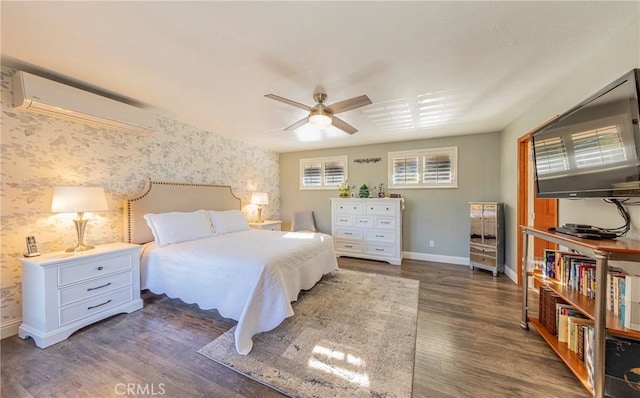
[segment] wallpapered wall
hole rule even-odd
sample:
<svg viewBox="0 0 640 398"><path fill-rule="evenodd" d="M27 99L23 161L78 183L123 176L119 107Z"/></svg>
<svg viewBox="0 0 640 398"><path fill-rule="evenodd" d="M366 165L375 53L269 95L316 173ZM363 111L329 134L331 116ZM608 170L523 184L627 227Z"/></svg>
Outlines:
<svg viewBox="0 0 640 398"><path fill-rule="evenodd" d="M141 136L92 127L70 121L27 113L12 109L12 77L16 71L1 67L1 104L2 109L1 134L1 267L1 325L18 322L21 317L21 269L17 259L25 250L25 236L35 235L40 252L63 250L75 244L76 238L72 214L51 214L50 209L52 187L58 185L104 186L110 211L92 214L85 236L85 243L100 244L123 240L123 199L133 196L143 189L146 180L207 183L231 186L235 195L242 199L243 208L250 220L258 218L254 206L248 205L252 191L260 191L269 193L269 206L264 208L264 217L277 219L279 215L279 158L278 154L208 132L166 117L159 117L156 130L147 135Z"/></svg>

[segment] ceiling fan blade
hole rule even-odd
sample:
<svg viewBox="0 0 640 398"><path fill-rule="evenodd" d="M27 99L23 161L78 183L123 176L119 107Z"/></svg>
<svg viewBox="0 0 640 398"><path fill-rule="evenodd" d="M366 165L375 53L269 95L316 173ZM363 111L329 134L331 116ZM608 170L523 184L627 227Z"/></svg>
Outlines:
<svg viewBox="0 0 640 398"><path fill-rule="evenodd" d="M329 105L328 106L331 112L335 114L344 112L361 107L371 104L372 102L367 95L363 95L356 97L352 98Z"/></svg>
<svg viewBox="0 0 640 398"><path fill-rule="evenodd" d="M272 94L266 94L268 95L264 95L264 97L268 98L288 104L311 112L312 108L308 106L298 102L291 100Z"/></svg>
<svg viewBox="0 0 640 398"><path fill-rule="evenodd" d="M334 115L332 118L332 125L337 128L349 134L353 134L358 131L358 130L343 120L339 118Z"/></svg>
<svg viewBox="0 0 640 398"><path fill-rule="evenodd" d="M294 130L308 123L308 117L306 117L302 119L285 128L284 130L287 131Z"/></svg>

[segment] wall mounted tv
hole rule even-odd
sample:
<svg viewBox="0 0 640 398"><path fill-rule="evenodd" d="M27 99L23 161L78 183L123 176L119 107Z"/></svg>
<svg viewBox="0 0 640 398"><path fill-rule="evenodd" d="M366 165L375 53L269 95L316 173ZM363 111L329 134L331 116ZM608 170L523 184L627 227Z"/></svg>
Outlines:
<svg viewBox="0 0 640 398"><path fill-rule="evenodd" d="M534 158L537 196L543 198L597 197L602 198L640 196L640 110L639 106L640 86L640 69L634 69L602 89L557 118L557 119L533 134L531 138Z"/></svg>

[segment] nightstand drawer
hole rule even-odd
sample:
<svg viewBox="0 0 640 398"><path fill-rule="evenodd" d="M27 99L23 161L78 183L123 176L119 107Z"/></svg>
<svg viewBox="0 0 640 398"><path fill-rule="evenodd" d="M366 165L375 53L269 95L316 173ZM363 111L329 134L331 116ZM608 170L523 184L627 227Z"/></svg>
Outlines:
<svg viewBox="0 0 640 398"><path fill-rule="evenodd" d="M94 278L132 268L131 259L131 255L127 254L113 257L106 257L94 260L89 260L80 262L73 264L58 267L58 285L61 286Z"/></svg>
<svg viewBox="0 0 640 398"><path fill-rule="evenodd" d="M130 271L104 277L61 289L58 293L59 301L59 305L62 306L81 300L112 291L123 287L132 285L132 272Z"/></svg>
<svg viewBox="0 0 640 398"><path fill-rule="evenodd" d="M103 311L133 300L132 290L131 287L126 287L121 289L85 300L77 304L60 309L59 326L61 327L81 319Z"/></svg>

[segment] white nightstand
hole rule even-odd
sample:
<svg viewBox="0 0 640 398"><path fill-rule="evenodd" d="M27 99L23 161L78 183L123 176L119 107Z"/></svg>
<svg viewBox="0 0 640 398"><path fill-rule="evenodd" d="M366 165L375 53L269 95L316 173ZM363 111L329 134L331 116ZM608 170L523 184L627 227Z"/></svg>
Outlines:
<svg viewBox="0 0 640 398"><path fill-rule="evenodd" d="M119 313L128 313L141 309L143 305L140 294L139 251L142 246L123 243L99 245L94 249L77 253L57 252L35 257L18 259L22 265L22 287L23 321L19 329L19 338L32 337L38 347L45 348L67 339L72 333L85 326Z"/></svg>
<svg viewBox="0 0 640 398"><path fill-rule="evenodd" d="M255 222L250 222L249 224L250 228L255 229L257 229L279 231L281 230L281 227L282 221L276 220L265 220L261 223Z"/></svg>

